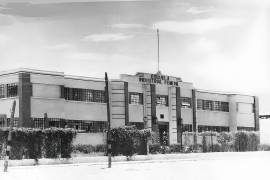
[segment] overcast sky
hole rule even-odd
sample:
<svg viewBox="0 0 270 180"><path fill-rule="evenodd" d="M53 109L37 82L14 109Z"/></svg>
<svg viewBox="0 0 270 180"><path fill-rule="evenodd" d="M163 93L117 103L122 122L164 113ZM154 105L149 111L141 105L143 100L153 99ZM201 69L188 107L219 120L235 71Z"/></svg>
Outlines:
<svg viewBox="0 0 270 180"><path fill-rule="evenodd" d="M261 114L270 113L270 74L269 47L270 17L268 0L223 0L180 0L176 1L168 0L160 1L156 0L140 1L115 1L111 0L105 1L98 0L94 2L85 0L81 2L69 0L0 0L0 70L6 70L21 67L60 71L70 74L97 77L103 77L106 70L111 78L117 78L121 73L134 74L138 72L144 72L157 73L157 51L156 28L160 28L160 69L163 74L181 77L184 81L193 82L196 88L222 91L237 92L259 96Z"/></svg>

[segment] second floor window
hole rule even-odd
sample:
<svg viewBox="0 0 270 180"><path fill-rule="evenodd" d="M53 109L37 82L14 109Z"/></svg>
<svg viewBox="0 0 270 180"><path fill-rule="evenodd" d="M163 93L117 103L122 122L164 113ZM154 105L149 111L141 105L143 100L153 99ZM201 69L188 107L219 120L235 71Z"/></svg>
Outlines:
<svg viewBox="0 0 270 180"><path fill-rule="evenodd" d="M94 102L101 103L105 103L105 92L102 90L83 89L75 88L69 88L65 87L64 90L64 98L67 100L79 101Z"/></svg>
<svg viewBox="0 0 270 180"><path fill-rule="evenodd" d="M143 104L143 94L142 93L130 92L129 95L129 104Z"/></svg>
<svg viewBox="0 0 270 180"><path fill-rule="evenodd" d="M5 96L4 85L0 85L0 98L4 98Z"/></svg>
<svg viewBox="0 0 270 180"><path fill-rule="evenodd" d="M7 97L16 97L18 94L18 85L14 83L10 84L7 84Z"/></svg>
<svg viewBox="0 0 270 180"><path fill-rule="evenodd" d="M181 97L181 107L184 108L191 108L192 106L192 99L188 97Z"/></svg>
<svg viewBox="0 0 270 180"><path fill-rule="evenodd" d="M168 96L164 95L157 95L156 98L156 104L162 106L168 106Z"/></svg>

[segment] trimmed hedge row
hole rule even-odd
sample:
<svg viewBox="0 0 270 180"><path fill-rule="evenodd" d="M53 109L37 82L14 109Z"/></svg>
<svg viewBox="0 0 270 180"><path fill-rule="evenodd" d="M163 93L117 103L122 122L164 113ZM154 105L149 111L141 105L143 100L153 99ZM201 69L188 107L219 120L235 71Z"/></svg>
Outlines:
<svg viewBox="0 0 270 180"><path fill-rule="evenodd" d="M197 145L198 146L190 145L183 145L182 149L180 144L175 144L168 146L162 146L159 144L151 144L149 147L149 151L151 154L164 153L162 154L171 153L175 153L204 152L229 152L229 151L233 152L237 151L241 152L248 151L256 151L260 149L266 150L270 150L270 146L264 145L263 147L259 145L259 134L256 132L243 131L239 131L234 133L228 132L223 132L219 133L213 132L204 132L197 134L202 137L202 143ZM212 137L216 136L216 143L210 138L211 140L209 144L209 142L207 143L206 137ZM195 133L189 132L185 135L193 136L194 134Z"/></svg>
<svg viewBox="0 0 270 180"><path fill-rule="evenodd" d="M114 128L111 130L112 150L112 155L114 156L121 155L128 156L126 157L131 156L136 153L139 154L147 154L146 149L147 139L152 136L151 135L151 131L146 129L140 130L139 130L134 126L126 126L122 127Z"/></svg>
<svg viewBox="0 0 270 180"><path fill-rule="evenodd" d="M30 159L49 158L59 158L57 157L66 158L70 158L72 150L72 143L73 139L76 135L76 131L72 129L52 128L45 129L41 130L42 129L22 128L12 128L11 131L12 139L11 144L10 159L26 159L30 158ZM1 156L4 156L4 152L8 136L9 130L8 128L0 128L0 148Z"/></svg>
<svg viewBox="0 0 270 180"><path fill-rule="evenodd" d="M94 153L103 152L105 154L107 150L107 145L105 144L100 144L93 146L95 145L81 144L76 144L78 145L74 145L73 148L73 153L78 153L76 152L87 154Z"/></svg>

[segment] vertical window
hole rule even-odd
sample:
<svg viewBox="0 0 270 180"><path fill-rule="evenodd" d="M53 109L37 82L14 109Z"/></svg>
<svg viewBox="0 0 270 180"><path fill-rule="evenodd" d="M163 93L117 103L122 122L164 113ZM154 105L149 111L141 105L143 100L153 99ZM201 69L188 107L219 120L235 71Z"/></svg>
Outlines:
<svg viewBox="0 0 270 180"><path fill-rule="evenodd" d="M203 108L203 100L202 99L198 99L197 102L197 108L198 110L202 110Z"/></svg>
<svg viewBox="0 0 270 180"><path fill-rule="evenodd" d="M143 94L142 93L130 92L129 95L129 104L138 104L136 105L140 104L143 104Z"/></svg>
<svg viewBox="0 0 270 180"><path fill-rule="evenodd" d="M191 108L192 106L192 102L191 98L187 97L181 97L181 107L184 108Z"/></svg>
<svg viewBox="0 0 270 180"><path fill-rule="evenodd" d="M209 100L203 100L203 110L213 110L213 101Z"/></svg>
<svg viewBox="0 0 270 180"><path fill-rule="evenodd" d="M164 95L157 95L156 98L156 104L162 106L168 106L168 96Z"/></svg>
<svg viewBox="0 0 270 180"><path fill-rule="evenodd" d="M18 85L14 83L10 84L7 84L7 97L13 97L17 96L18 92Z"/></svg>
<svg viewBox="0 0 270 180"><path fill-rule="evenodd" d="M227 102L221 102L221 111L225 112L229 112L229 103Z"/></svg>
<svg viewBox="0 0 270 180"><path fill-rule="evenodd" d="M85 92L85 100L89 102L93 102L94 100L93 91L89 89L87 89L83 92Z"/></svg>
<svg viewBox="0 0 270 180"><path fill-rule="evenodd" d="M3 84L1 85L0 86L0 98L4 98L5 96L4 88L4 84Z"/></svg>
<svg viewBox="0 0 270 180"><path fill-rule="evenodd" d="M94 102L104 103L105 101L105 92L100 90L94 90Z"/></svg>
<svg viewBox="0 0 270 180"><path fill-rule="evenodd" d="M213 101L213 110L216 111L221 111L221 102L219 101Z"/></svg>

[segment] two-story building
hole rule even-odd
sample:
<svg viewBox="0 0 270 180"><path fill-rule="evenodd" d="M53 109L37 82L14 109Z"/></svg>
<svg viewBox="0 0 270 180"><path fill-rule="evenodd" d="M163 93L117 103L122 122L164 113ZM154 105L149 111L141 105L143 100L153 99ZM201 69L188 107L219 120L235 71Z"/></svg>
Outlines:
<svg viewBox="0 0 270 180"><path fill-rule="evenodd" d="M196 132L207 131L215 131L219 132L224 131L251 130L259 131L258 97L253 96L220 92L215 92L196 89L191 82L183 82L181 78L159 74L138 73L135 75L128 75L124 74L120 75L120 79L109 81L110 86L111 126L115 127L133 124L140 128L150 128L155 131L160 132L165 132L169 138L169 144L174 144L179 142L179 133L182 131L192 131ZM65 75L63 72L57 72L28 69L18 69L9 71L0 72L0 114L8 116L6 118L0 118L0 126L9 126L10 111L13 101L16 100L15 118L14 125L21 127L35 127L39 128L50 127L70 127L92 133L105 132L107 125L107 109L105 99L105 82L103 78L95 78ZM46 112L47 117L43 118Z"/></svg>

